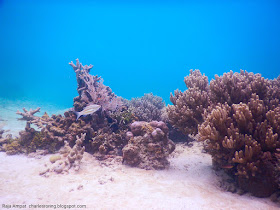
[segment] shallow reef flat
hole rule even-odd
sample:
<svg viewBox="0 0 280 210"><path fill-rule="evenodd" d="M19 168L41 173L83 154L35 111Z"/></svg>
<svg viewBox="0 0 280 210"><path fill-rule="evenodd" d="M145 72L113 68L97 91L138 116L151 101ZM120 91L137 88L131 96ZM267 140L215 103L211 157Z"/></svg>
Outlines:
<svg viewBox="0 0 280 210"><path fill-rule="evenodd" d="M212 168L211 156L201 152L203 147L201 142L194 142L192 148L180 143L178 143L175 150L169 158L170 164L169 168L160 171L135 168L122 164L120 158L112 158L102 161L95 159L92 155L85 153L81 163L81 167L79 171L68 175L58 174L54 174L46 178L37 174L42 170L44 163L49 162L50 155L34 158L23 155L8 156L3 152L0 153L0 202L3 204L39 204L86 205L88 209L255 209L278 209L277 204L272 202L267 198L257 198L246 194L242 196L224 191L219 187L220 183L220 179Z"/></svg>
<svg viewBox="0 0 280 210"><path fill-rule="evenodd" d="M50 104L42 102L37 102L25 100L9 100L2 98L0 98L0 128L3 128L7 133L12 134L15 138L15 136L19 136L19 132L23 130L26 124L26 121L20 120L18 120L19 116L20 115L16 114L17 110L19 110L23 107L25 107L28 111L30 108L37 107L42 107L38 113L36 115L41 116L46 112L54 114L63 114L67 108L65 107L58 107L52 104Z"/></svg>
<svg viewBox="0 0 280 210"><path fill-rule="evenodd" d="M0 150L7 153L0 153L0 200L2 204L33 205L85 205L90 209L278 209L280 200L280 140L280 76L273 80L264 79L261 75L247 72L242 70L238 73L229 72L215 78L209 84L207 76L201 74L199 70L190 70L190 75L184 79L188 89L183 92L178 90L169 98L173 104L166 107L162 98L149 93L140 98L128 100L115 95L111 88L103 84L103 78L89 73L93 65L82 65L77 58L75 63L69 63L76 75L78 96L73 99L73 107L66 110L46 104L40 104L29 101L21 102L0 101L1 128L0 126ZM17 139L11 136L20 131ZM19 107L23 107L21 111L16 111ZM20 115L20 122L15 114ZM34 115L40 111L39 116Z"/></svg>

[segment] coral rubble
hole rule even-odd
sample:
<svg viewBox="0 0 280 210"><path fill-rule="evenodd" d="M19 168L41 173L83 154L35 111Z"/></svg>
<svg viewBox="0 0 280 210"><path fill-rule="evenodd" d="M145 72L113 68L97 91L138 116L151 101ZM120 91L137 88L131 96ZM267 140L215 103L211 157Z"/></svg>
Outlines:
<svg viewBox="0 0 280 210"><path fill-rule="evenodd" d="M131 131L127 132L126 136L128 140L128 144L123 148L123 162L128 165L135 166L146 169L163 169L170 164L167 159L169 154L173 152L175 148L175 144L168 138L168 128L164 122L160 121L145 122L143 121L136 121L130 125Z"/></svg>

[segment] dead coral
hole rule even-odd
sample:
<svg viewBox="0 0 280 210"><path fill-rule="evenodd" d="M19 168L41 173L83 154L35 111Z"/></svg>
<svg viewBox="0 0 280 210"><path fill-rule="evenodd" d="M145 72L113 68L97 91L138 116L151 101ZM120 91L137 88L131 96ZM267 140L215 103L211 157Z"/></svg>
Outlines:
<svg viewBox="0 0 280 210"><path fill-rule="evenodd" d="M126 136L129 141L127 145L123 149L123 162L129 165L134 166L145 169L162 169L166 168L169 164L167 157L173 152L175 148L175 144L168 138L168 128L164 122L153 121L149 123L142 121L137 121L131 124L131 131L127 132Z"/></svg>

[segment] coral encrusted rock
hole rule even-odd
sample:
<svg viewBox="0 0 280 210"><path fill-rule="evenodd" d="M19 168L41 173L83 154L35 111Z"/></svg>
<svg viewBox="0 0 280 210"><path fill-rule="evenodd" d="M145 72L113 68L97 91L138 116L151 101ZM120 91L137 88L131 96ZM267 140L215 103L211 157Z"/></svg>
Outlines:
<svg viewBox="0 0 280 210"><path fill-rule="evenodd" d="M73 171L79 171L81 162L85 149L84 145L83 147L82 145L85 139L86 133L82 133L80 138L77 134L76 139L76 144L75 144L72 149L67 141L66 140L64 146L60 151L61 155L57 155L53 156L50 157L50 162L53 164L45 164L46 168L42 171L41 170L40 175L42 175L48 177L50 172L54 172L59 174L62 173L69 173L70 168L75 170Z"/></svg>
<svg viewBox="0 0 280 210"><path fill-rule="evenodd" d="M130 127L131 131L127 132L126 136L128 140L128 144L123 148L123 162L128 165L137 167L145 169L162 169L166 168L169 164L167 157L173 152L175 148L175 144L168 137L168 128L164 122L160 121L144 122L146 121L137 121L132 123Z"/></svg>

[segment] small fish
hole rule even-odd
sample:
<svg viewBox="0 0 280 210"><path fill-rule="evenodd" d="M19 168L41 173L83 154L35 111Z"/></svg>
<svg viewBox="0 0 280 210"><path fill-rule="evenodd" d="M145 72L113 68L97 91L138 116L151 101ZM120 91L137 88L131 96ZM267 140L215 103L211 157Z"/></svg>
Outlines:
<svg viewBox="0 0 280 210"><path fill-rule="evenodd" d="M81 116L85 116L91 114L92 114L99 110L101 106L96 104L93 104L86 106L82 111L78 112L74 111L74 112L77 116L77 120L76 118L77 121Z"/></svg>
<svg viewBox="0 0 280 210"><path fill-rule="evenodd" d="M234 167L233 165L223 165L225 166L220 166L225 169L230 169Z"/></svg>

